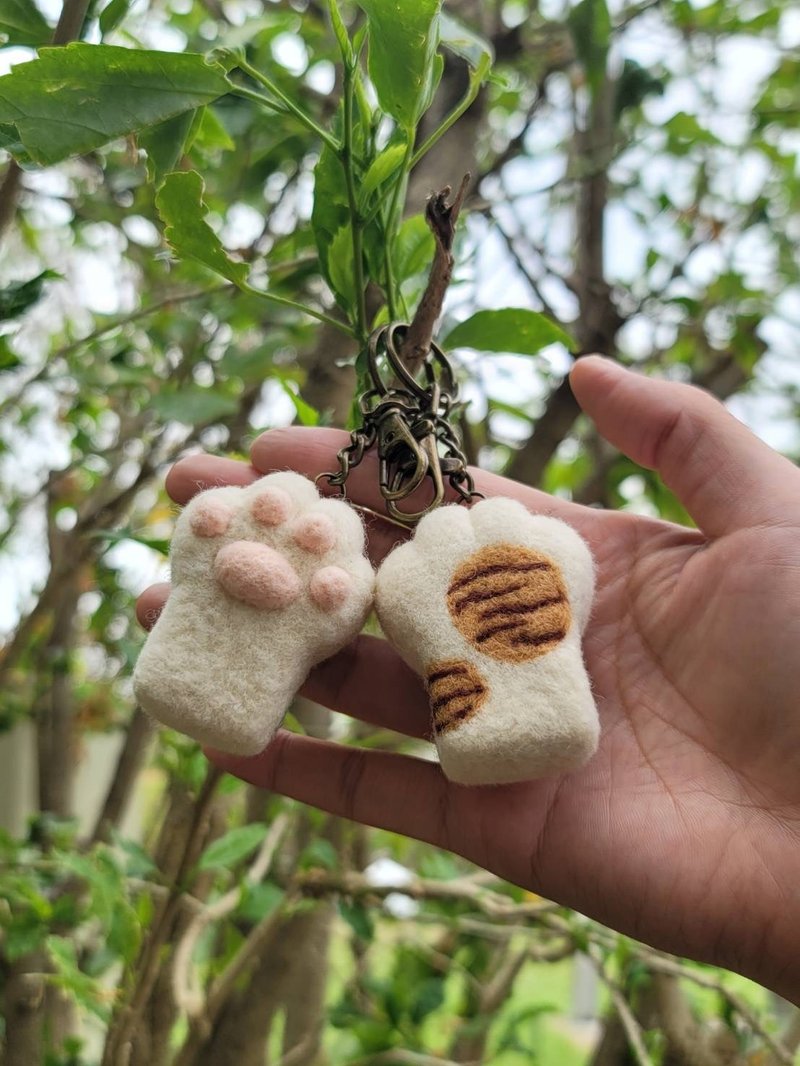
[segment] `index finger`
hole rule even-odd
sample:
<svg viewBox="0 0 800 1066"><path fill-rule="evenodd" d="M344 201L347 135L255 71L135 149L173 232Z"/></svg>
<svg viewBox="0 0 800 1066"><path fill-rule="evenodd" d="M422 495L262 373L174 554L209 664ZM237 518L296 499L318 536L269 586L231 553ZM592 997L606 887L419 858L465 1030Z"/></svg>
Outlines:
<svg viewBox="0 0 800 1066"><path fill-rule="evenodd" d="M268 431L256 439L251 448L252 467L264 474L284 469L291 469L316 479L321 473L338 471L337 452L349 443L350 437L345 431L329 428L288 427ZM361 463L351 470L346 482L347 496L357 507L369 509L364 515L370 541L370 554L377 563L398 543L408 538L409 533L384 518L385 503L380 493L377 456L374 450L365 454ZM476 490L487 497L500 496L516 499L533 512L553 516L568 522L590 539L591 527L596 525L600 512L529 487L474 467L470 467ZM402 502L402 509L411 512L421 509L431 497L430 485L424 484ZM322 493L336 494L338 490L321 478L317 485ZM446 503L457 502L460 498L457 492L448 486L446 492Z"/></svg>

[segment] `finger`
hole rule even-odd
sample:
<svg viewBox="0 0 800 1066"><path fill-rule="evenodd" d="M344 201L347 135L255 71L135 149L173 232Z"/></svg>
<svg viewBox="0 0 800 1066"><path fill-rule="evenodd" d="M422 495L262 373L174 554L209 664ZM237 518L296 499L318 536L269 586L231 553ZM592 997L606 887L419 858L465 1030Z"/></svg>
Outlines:
<svg viewBox="0 0 800 1066"><path fill-rule="evenodd" d="M246 486L257 480L262 475L247 462L200 453L196 453L179 460L168 472L165 483L168 494L177 504L184 505L200 492L212 488L226 486Z"/></svg>
<svg viewBox="0 0 800 1066"><path fill-rule="evenodd" d="M166 583L158 583L148 587L137 599L135 610L137 619L140 625L148 631L153 628L165 605L170 591L170 585Z"/></svg>
<svg viewBox="0 0 800 1066"><path fill-rule="evenodd" d="M462 853L466 844L465 829L470 823L464 812L458 817L460 807L464 806L464 789L449 784L437 764L412 757L348 746L302 736L281 730L265 751L254 757L240 757L207 750L206 754L217 766L250 783L353 821L409 836Z"/></svg>
<svg viewBox="0 0 800 1066"><path fill-rule="evenodd" d="M254 468L264 474L277 470L290 468L313 478L322 472L338 470L337 451L349 442L349 435L343 431L326 428L289 427L270 431L260 436L252 445L251 457ZM568 521L589 538L594 530L597 538L598 512L476 468L470 468L477 490L487 496L505 496L519 500L533 512L553 515ZM365 455L363 461L351 471L347 481L347 495L357 506L369 508L381 515L385 512L385 503L380 493L377 458L374 449ZM366 514L364 518L368 530L372 560L378 562L398 543L407 538L408 533L374 515ZM402 503L402 510L413 511L419 509L431 498L430 487L424 485ZM330 488L322 478L318 484L321 491L334 493L339 490ZM458 495L448 487L447 492L448 503L457 500Z"/></svg>
<svg viewBox="0 0 800 1066"><path fill-rule="evenodd" d="M591 355L578 360L570 378L575 395L583 410L595 423L601 435L640 465L657 471L667 486L675 493L704 532L712 538L741 528L786 521L786 513L798 514L797 471L793 465L758 439L711 395L693 386L649 378L625 369L614 361Z"/></svg>
<svg viewBox="0 0 800 1066"><path fill-rule="evenodd" d="M379 727L417 738L431 737L431 721L427 698L422 682L403 661L386 640L371 635L361 635L343 650L314 668L301 689L302 695L330 709Z"/></svg>

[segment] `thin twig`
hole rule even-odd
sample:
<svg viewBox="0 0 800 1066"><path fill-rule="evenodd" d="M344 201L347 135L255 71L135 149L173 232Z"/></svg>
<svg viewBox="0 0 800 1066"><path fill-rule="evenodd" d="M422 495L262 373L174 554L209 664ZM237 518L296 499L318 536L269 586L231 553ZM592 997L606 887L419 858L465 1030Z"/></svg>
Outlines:
<svg viewBox="0 0 800 1066"><path fill-rule="evenodd" d="M436 243L436 249L427 285L412 322L402 342L399 352L400 357L412 374L418 370L429 352L437 321L440 317L445 296L452 277L454 262L452 251L458 217L470 180L470 174L466 174L452 203L447 202L452 190L449 185L429 198L426 208L425 217Z"/></svg>
<svg viewBox="0 0 800 1066"><path fill-rule="evenodd" d="M649 968L657 972L687 979L704 988L713 990L723 996L731 1007L752 1030L762 1038L778 1061L783 1066L793 1066L794 1055L775 1038L761 1023L749 1006L735 993L730 990L720 981L703 972L684 965L678 961L651 951L641 946L637 952Z"/></svg>
<svg viewBox="0 0 800 1066"><path fill-rule="evenodd" d="M221 920L235 909L241 898L241 884L238 883L218 899L197 913L187 927L175 950L173 962L173 992L176 1004L191 1017L196 1017L203 1012L205 1005L204 997L192 968L193 953L196 945L205 930L211 923ZM265 837L252 865L243 878L244 884L251 886L261 882L271 866L276 850L289 824L289 816L284 813L276 818Z"/></svg>
<svg viewBox="0 0 800 1066"><path fill-rule="evenodd" d="M136 979L129 1002L120 1007L108 1031L101 1066L127 1066L132 1048L132 1042L140 1023L161 968L161 954L176 912L180 907L189 870L195 861L206 829L217 786L223 773L213 766L208 772L197 799L188 829L178 870L168 895L162 902L152 922L133 969Z"/></svg>
<svg viewBox="0 0 800 1066"><path fill-rule="evenodd" d="M612 1003L618 1015L626 1036L631 1051L639 1066L654 1066L653 1061L646 1048L641 1028L619 987L607 973L602 958L594 945L589 945L588 956L592 962L600 978L608 988Z"/></svg>

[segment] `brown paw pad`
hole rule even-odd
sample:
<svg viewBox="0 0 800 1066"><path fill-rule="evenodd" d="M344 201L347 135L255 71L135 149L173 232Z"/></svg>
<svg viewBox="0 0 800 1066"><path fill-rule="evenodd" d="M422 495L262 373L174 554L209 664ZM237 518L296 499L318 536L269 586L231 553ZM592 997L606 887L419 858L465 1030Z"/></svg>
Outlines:
<svg viewBox="0 0 800 1066"><path fill-rule="evenodd" d="M435 733L439 734L455 728L475 714L488 697L488 688L476 668L469 662L457 660L449 660L432 664L428 669L426 681Z"/></svg>
<svg viewBox="0 0 800 1066"><path fill-rule="evenodd" d="M565 583L559 567L542 553L521 546L501 544L486 547L468 558L454 573L447 594L447 605L455 626L473 647L492 658L509 662L529 661L550 652L565 638L571 623L571 614Z"/></svg>

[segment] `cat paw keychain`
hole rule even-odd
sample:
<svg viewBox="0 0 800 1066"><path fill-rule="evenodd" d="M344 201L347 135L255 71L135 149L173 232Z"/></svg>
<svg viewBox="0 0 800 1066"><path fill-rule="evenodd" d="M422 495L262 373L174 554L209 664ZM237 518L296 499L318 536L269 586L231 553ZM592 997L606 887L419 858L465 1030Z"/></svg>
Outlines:
<svg viewBox="0 0 800 1066"><path fill-rule="evenodd" d="M171 547L172 592L142 651L133 676L134 691L143 709L159 721L217 749L239 755L256 755L269 743L312 666L335 653L355 637L364 625L373 603L374 573L364 553L364 529L359 515L343 501L321 498L311 480L290 471L266 476L247 488L225 487L203 491L190 502L178 519Z"/></svg>
<svg viewBox="0 0 800 1066"><path fill-rule="evenodd" d="M433 343L425 361L423 385L409 374L397 353L405 326L393 324L373 333L368 353L373 389L361 400L364 425L340 454L340 473L324 476L341 487L367 448L377 443L381 488L391 520L416 529L410 541L394 549L377 572L375 607L385 635L425 683L430 701L432 730L443 771L453 781L465 784L509 783L562 773L581 765L594 753L599 737L598 717L582 657L581 641L590 613L594 589L594 563L582 538L568 525L549 516L531 515L520 502L504 498L479 499L449 418L457 399L456 381L444 353ZM428 478L432 483L432 500L420 511L403 511L400 504ZM445 477L461 501L443 506ZM397 384L386 387L380 376L381 359Z"/></svg>
<svg viewBox="0 0 800 1066"><path fill-rule="evenodd" d="M458 391L445 354L432 342L419 382L398 356L397 343L406 327L396 323L373 332L367 354L372 387L361 399L362 424L339 454L340 471L319 476L340 489L342 499L321 498L312 482L293 472L272 473L250 486L210 489L193 498L177 522L171 550L173 591L140 656L133 677L137 700L152 717L222 751L244 755L257 754L270 742L311 666L336 653L359 633L374 603L385 635L425 683L430 701L432 729L444 774L463 784L506 783L561 773L581 765L595 751L600 727L581 653L581 638L591 610L594 582L592 558L582 539L563 521L531 514L515 500L479 498L450 421ZM365 555L363 521L344 499L349 472L373 446L377 449L380 489L390 521L416 532L388 556L375 576ZM432 487L431 499L417 511L401 507L424 483ZM443 506L446 480L460 501Z"/></svg>

